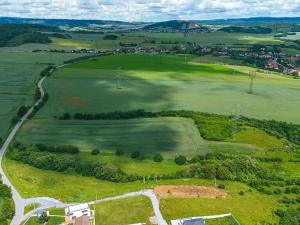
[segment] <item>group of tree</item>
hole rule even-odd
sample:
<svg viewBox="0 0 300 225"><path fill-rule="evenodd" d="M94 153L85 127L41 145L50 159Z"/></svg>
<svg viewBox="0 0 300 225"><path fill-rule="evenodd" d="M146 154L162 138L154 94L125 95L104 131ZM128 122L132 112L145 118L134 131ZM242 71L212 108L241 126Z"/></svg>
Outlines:
<svg viewBox="0 0 300 225"><path fill-rule="evenodd" d="M43 78L44 77L50 76L55 69L56 67L53 65L48 65L45 69L44 68L40 74Z"/></svg>
<svg viewBox="0 0 300 225"><path fill-rule="evenodd" d="M3 184L0 176L0 224L7 225L9 225L11 220L13 217L15 212L14 205L12 198L11 190L7 185Z"/></svg>
<svg viewBox="0 0 300 225"><path fill-rule="evenodd" d="M26 43L47 43L51 42L47 34L41 32L48 32L59 31L59 28L42 25L34 24L1 24L0 27L0 47L7 46L15 46L20 45Z"/></svg>
<svg viewBox="0 0 300 225"><path fill-rule="evenodd" d="M22 106L18 109L17 114L14 118L13 116L11 123L14 124L15 124L26 114L30 107L28 106L22 105L24 106Z"/></svg>
<svg viewBox="0 0 300 225"><path fill-rule="evenodd" d="M24 163L40 169L44 169L49 170L71 174L79 174L85 176L93 176L99 179L104 180L115 182L126 182L135 181L140 179L137 175L128 175L122 171L118 168L111 164L102 162L96 162L92 163L84 161L76 154L72 152L78 149L70 146L50 147L41 144L35 145L26 146L19 143L14 146L13 150L9 152L8 157L14 160L20 161Z"/></svg>
<svg viewBox="0 0 300 225"><path fill-rule="evenodd" d="M275 213L280 219L279 225L299 225L300 223L300 208L296 208L296 209L291 208L286 210L280 209L276 210Z"/></svg>
<svg viewBox="0 0 300 225"><path fill-rule="evenodd" d="M48 145L40 143L35 145L39 151L53 152L64 153L75 154L79 154L80 151L78 147L70 145L60 145L56 146Z"/></svg>
<svg viewBox="0 0 300 225"><path fill-rule="evenodd" d="M243 26L230 26L228 27L224 27L218 30L221 31L231 33L243 33L260 34L265 34L272 33L272 29L268 27L258 26L249 27Z"/></svg>
<svg viewBox="0 0 300 225"><path fill-rule="evenodd" d="M117 40L119 36L117 35L112 34L108 34L104 36L103 39L104 40Z"/></svg>

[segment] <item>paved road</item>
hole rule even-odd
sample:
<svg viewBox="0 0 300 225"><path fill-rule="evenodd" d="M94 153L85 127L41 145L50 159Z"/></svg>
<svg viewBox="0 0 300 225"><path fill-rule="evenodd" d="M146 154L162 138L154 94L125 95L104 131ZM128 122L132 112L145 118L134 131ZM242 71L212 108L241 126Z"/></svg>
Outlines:
<svg viewBox="0 0 300 225"><path fill-rule="evenodd" d="M0 173L2 178L2 182L11 188L12 192L12 196L14 201L15 207L15 215L11 223L11 225L18 225L21 223L23 216L24 211L25 201L20 195L16 189L11 183L8 178L5 174L2 165L3 158L7 150L9 145L24 122L29 116L33 111L34 107L35 106L39 104L42 100L45 94L43 88L42 89L42 84L46 78L46 77L41 78L38 83L38 89L39 87L41 93L41 97L27 112L19 121L12 130L2 146L0 150Z"/></svg>
<svg viewBox="0 0 300 225"><path fill-rule="evenodd" d="M117 196L105 198L100 199L96 201L86 202L90 205L96 204L95 203L95 202L99 203L101 202L112 201L131 197L140 196L142 195L148 197L151 201L153 207L154 213L157 219L158 225L167 225L167 222L164 220L162 215L160 211L159 202L154 192L150 189L145 189L147 190L136 191L138 192L132 192ZM64 208L68 206L76 204L77 203L63 203L55 199L46 197L39 197L41 198L36 198L26 199L26 204L31 204L36 203L40 204L40 207L28 213L23 217L23 221L25 221L36 213L36 211L43 209L46 210L54 207L59 208Z"/></svg>

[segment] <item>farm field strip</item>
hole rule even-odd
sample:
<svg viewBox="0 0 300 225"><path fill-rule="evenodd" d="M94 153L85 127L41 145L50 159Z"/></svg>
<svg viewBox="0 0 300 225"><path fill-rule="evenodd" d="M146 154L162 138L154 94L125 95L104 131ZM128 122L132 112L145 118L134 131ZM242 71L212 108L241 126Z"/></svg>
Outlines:
<svg viewBox="0 0 300 225"><path fill-rule="evenodd" d="M206 143L201 137L198 130L191 120L179 118L153 118L149 119L142 119L102 121L82 121L72 120L68 121L41 119L37 119L29 121L22 127L17 139L25 143L40 143L38 142L53 144L72 144L79 147L84 151L89 151L95 148L99 148L103 151L112 152L119 148L127 152L140 151L146 154L152 154L156 152L161 152L167 156L178 153L195 154L205 154L208 150Z"/></svg>

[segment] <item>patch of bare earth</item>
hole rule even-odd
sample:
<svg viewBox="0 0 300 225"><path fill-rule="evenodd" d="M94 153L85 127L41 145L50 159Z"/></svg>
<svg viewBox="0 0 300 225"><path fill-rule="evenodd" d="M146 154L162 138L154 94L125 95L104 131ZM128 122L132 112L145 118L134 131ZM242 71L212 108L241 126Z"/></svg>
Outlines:
<svg viewBox="0 0 300 225"><path fill-rule="evenodd" d="M154 191L157 197L161 199L161 198L176 197L182 198L187 197L191 197L196 198L194 197L215 198L226 198L228 194L225 190L220 189L212 187L203 186L187 185L163 185L159 186L155 186Z"/></svg>
<svg viewBox="0 0 300 225"><path fill-rule="evenodd" d="M75 96L67 96L65 97L64 97L63 101L65 104L66 102L68 106L69 105L75 107L83 107L88 105L88 101L79 97Z"/></svg>

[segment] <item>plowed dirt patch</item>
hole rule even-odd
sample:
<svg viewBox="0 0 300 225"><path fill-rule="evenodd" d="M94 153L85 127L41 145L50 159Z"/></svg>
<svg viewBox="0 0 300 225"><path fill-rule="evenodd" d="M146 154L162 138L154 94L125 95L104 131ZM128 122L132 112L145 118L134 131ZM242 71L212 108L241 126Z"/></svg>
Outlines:
<svg viewBox="0 0 300 225"><path fill-rule="evenodd" d="M176 185L160 185L162 186L157 186L153 189L158 198L177 197L195 197L216 198L223 198L227 197L228 193L224 190L211 187L202 186L182 185L174 186Z"/></svg>

